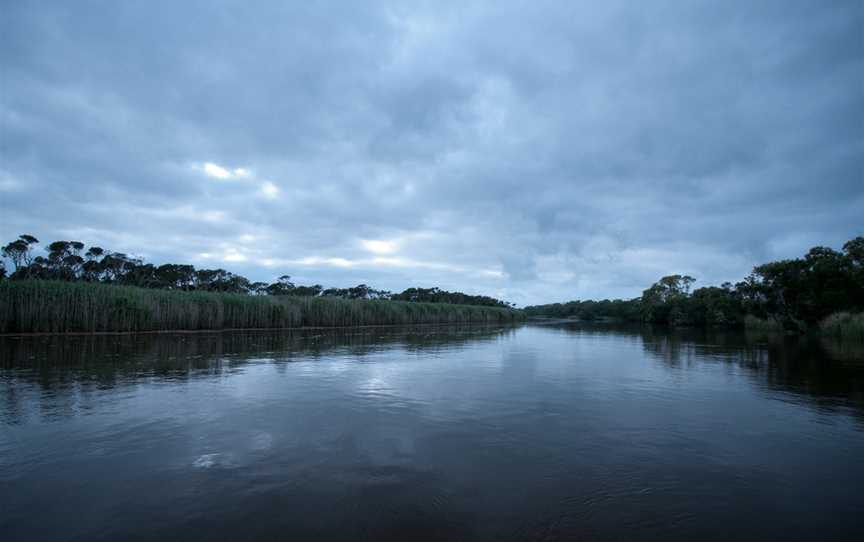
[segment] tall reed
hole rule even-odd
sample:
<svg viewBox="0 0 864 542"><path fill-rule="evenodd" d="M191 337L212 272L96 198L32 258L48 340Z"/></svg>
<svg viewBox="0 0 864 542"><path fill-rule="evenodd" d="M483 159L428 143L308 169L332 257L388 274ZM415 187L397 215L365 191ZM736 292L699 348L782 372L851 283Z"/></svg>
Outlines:
<svg viewBox="0 0 864 542"><path fill-rule="evenodd" d="M377 300L350 300L326 297L250 296L245 295L161 290L93 283L42 281L0 281L0 333L51 332L84 332L241 329L246 328L284 328L322 326L395 325L433 323L506 323L523 319L521 311L496 307L438 304Z"/></svg>
<svg viewBox="0 0 864 542"><path fill-rule="evenodd" d="M753 315L747 314L743 320L745 329L749 331L764 332L783 332L783 325L777 320L773 318L759 318Z"/></svg>
<svg viewBox="0 0 864 542"><path fill-rule="evenodd" d="M837 312L830 315L821 322L820 327L824 334L832 336L842 340L849 340L864 341L864 313Z"/></svg>

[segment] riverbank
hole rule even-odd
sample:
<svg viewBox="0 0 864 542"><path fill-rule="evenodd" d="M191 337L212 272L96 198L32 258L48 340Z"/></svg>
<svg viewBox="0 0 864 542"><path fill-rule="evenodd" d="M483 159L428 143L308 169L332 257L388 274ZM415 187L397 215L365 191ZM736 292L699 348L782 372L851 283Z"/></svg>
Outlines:
<svg viewBox="0 0 864 542"><path fill-rule="evenodd" d="M38 333L150 332L167 331L214 331L218 330L324 328L388 325L488 323L509 323L524 320L522 312L506 308L383 300L353 300L329 297L308 297L252 295L162 290L92 283L47 281L7 281L0 284L0 334Z"/></svg>
<svg viewBox="0 0 864 542"><path fill-rule="evenodd" d="M817 325L807 327L803 322L797 322L795 326L785 327L779 320L770 318L759 318L752 315L745 315L742 323L732 323L705 325L683 324L656 324L637 319L629 319L601 317L588 319L575 317L564 318L551 316L541 316L533 315L527 316L527 322L540 325L551 325L572 323L591 324L617 324L641 326L646 325L657 325L671 329L715 329L741 330L752 333L765 333L779 335L819 335L845 341L855 341L864 344L864 313L844 312L838 312L830 315Z"/></svg>

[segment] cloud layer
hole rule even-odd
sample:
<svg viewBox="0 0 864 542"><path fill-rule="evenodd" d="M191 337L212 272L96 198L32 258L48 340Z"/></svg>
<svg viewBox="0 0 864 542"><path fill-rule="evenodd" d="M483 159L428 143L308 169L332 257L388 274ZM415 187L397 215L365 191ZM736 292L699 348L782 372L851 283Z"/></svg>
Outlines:
<svg viewBox="0 0 864 542"><path fill-rule="evenodd" d="M342 287L362 282L389 289L431 285L502 297L523 304L580 298L633 297L662 274L685 271L706 284L741 278L756 262L797 255L813 244L837 245L864 232L864 6L859 2L579 2L319 2L152 2L6 3L0 21L0 233L5 241L27 231L44 240L75 238L149 259L223 267L263 281L286 273L298 280Z"/></svg>

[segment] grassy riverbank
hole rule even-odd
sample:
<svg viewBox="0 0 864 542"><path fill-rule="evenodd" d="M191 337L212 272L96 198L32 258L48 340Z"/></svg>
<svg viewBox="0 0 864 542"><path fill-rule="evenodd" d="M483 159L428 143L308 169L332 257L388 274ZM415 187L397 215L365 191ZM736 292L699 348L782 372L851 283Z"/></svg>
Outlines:
<svg viewBox="0 0 864 542"><path fill-rule="evenodd" d="M37 281L8 281L0 283L0 333L126 332L133 331L206 330L256 328L334 327L344 326L464 323L507 323L524 319L520 311L496 307L376 300L351 300L338 298L253 295L177 291L77 282Z"/></svg>

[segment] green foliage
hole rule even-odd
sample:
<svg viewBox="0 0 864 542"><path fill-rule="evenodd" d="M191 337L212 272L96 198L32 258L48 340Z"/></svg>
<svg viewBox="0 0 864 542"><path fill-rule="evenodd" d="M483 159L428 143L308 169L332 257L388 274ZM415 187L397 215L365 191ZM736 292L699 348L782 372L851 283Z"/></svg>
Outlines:
<svg viewBox="0 0 864 542"><path fill-rule="evenodd" d="M864 312L860 313L839 312L830 315L821 322L820 327L825 334L830 335L842 340L847 340L864 341Z"/></svg>
<svg viewBox="0 0 864 542"><path fill-rule="evenodd" d="M743 323L745 328L749 331L768 332L783 331L783 326L778 320L771 318L760 318L751 314L747 314L744 318Z"/></svg>
<svg viewBox="0 0 864 542"><path fill-rule="evenodd" d="M216 292L161 290L91 283L36 280L0 281L0 333L40 332L84 332L245 329L250 328L281 328L321 326L393 325L414 324L507 323L521 320L521 312L505 308L374 300L350 300L338 298L283 296L257 296Z"/></svg>
<svg viewBox="0 0 864 542"><path fill-rule="evenodd" d="M637 298L632 300L573 301L562 303L525 307L523 310L528 317L545 317L575 319L588 321L603 320L613 320L636 321L641 320L641 300Z"/></svg>
<svg viewBox="0 0 864 542"><path fill-rule="evenodd" d="M842 253L826 247L814 247L802 258L767 263L756 267L751 275L735 285L726 283L718 287L710 286L690 291L695 279L685 275L671 275L662 278L643 292L641 298L625 301L572 301L568 303L528 307L524 309L527 315L586 319L609 318L684 326L745 327L749 329L800 332L816 327L833 313L864 310L864 237L858 237L844 244ZM847 335L856 329L855 319L836 317L828 327L823 323L823 329L843 329Z"/></svg>
<svg viewBox="0 0 864 542"><path fill-rule="evenodd" d="M459 292L450 292L436 288L409 288L402 292L391 296L392 299L406 301L440 303L463 304L473 305L509 307L508 303L487 296L475 295L470 295Z"/></svg>
<svg viewBox="0 0 864 542"><path fill-rule="evenodd" d="M309 286L295 285L288 275L280 276L274 283L251 282L246 278L222 269L196 269L193 265L165 264L158 267L126 254L107 251L100 247L91 247L81 256L84 244L78 241L54 241L47 246L47 257L33 255L33 247L40 242L31 235L22 235L2 248L2 257L11 260L15 271L8 277L13 280L41 279L45 280L80 281L170 290L219 292L258 295L312 297L322 296L349 299L391 299L403 301L505 307L516 306L490 297L445 291L438 288L410 288L398 294L372 288L364 284L349 288L324 288L318 284ZM7 274L4 262L0 259L0 280Z"/></svg>

